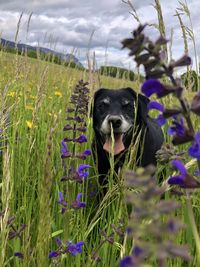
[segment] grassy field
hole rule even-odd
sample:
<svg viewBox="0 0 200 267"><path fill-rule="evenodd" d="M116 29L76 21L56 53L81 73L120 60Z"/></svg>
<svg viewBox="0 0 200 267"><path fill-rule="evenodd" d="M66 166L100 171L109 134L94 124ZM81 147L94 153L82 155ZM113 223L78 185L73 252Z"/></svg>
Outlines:
<svg viewBox="0 0 200 267"><path fill-rule="evenodd" d="M97 75L38 60L0 52L0 128L1 132L0 141L0 243L0 266L30 267L61 266L92 266L111 267L118 266L120 259L129 254L134 244L134 240L128 240L126 233L124 238L117 233L116 228L125 231L128 221L127 206L124 200L125 190L110 177L108 186L109 191L100 204L95 195L91 196L86 192L91 181L96 187L98 177L96 166L91 156L83 162L90 165L88 178L81 184L71 181L61 181L63 174L63 164L60 151L63 138L69 137L67 131L63 133L63 128L66 124L66 109L70 107L70 96L79 80L94 81L88 85L91 103L94 91L100 87L117 88L129 86L139 91L139 83L120 79L116 79ZM182 207L178 209L174 215L178 217L188 226L176 236L176 244L187 244L193 259L189 262L185 262L179 258L169 259L166 266L176 267L185 266L200 266L200 262L197 256L193 232L190 222L185 197L175 197L182 203ZM75 256L67 252L52 259L48 258L50 251L57 251L60 244L55 238L61 239L64 245L81 241L86 242L82 247L83 251ZM89 140L85 143L75 145L76 152L91 148L92 136L92 121L88 112L87 119L87 130L85 134ZM192 193L192 202L196 225L200 225L199 207L200 207L199 193L197 191ZM70 206L76 198L78 193L83 193L81 200L86 203L86 207L77 209ZM60 191L64 193L64 201L68 202L66 211L62 214L60 209L65 206L58 203ZM74 161L70 158L66 160L67 169L73 164L77 167L84 161L79 159ZM170 96L165 99L166 103L174 104L174 99ZM166 178L172 173L171 169L166 167ZM151 260L148 266L157 266L156 260ZM176 198L170 194L166 194L166 199ZM190 168L191 173L195 170L196 166L192 164ZM194 123L198 129L199 121L194 118ZM158 173L162 170L163 166L158 166ZM169 137L165 135L166 142L170 142ZM69 144L69 150L73 148L73 144ZM167 124L164 128L165 134L167 129ZM95 187L92 192L100 189ZM186 149L183 145L180 149Z"/></svg>

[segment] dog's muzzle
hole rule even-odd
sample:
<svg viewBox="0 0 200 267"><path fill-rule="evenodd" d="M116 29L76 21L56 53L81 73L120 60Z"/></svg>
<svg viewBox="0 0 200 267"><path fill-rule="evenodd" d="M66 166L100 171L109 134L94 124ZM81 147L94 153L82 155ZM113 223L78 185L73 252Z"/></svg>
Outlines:
<svg viewBox="0 0 200 267"><path fill-rule="evenodd" d="M101 131L105 136L105 142L103 146L103 149L109 153L114 153L115 156L125 150L125 147L123 141L123 137L126 132L130 129L130 125L126 119L121 115L108 115L105 119L102 124Z"/></svg>

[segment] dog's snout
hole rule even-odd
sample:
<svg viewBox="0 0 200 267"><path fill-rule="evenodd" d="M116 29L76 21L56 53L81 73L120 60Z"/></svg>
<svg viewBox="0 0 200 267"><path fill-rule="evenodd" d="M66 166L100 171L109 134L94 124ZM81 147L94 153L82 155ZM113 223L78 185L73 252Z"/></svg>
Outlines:
<svg viewBox="0 0 200 267"><path fill-rule="evenodd" d="M116 116L112 115L114 116L109 116L108 121L109 124L112 124L112 126L114 129L119 128L122 124L122 120L120 116Z"/></svg>

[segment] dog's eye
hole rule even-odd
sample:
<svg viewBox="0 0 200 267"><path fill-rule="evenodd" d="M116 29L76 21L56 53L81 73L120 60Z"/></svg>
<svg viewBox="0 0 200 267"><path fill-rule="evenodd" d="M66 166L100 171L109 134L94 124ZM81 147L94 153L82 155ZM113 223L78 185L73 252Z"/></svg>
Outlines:
<svg viewBox="0 0 200 267"><path fill-rule="evenodd" d="M130 101L126 100L123 100L122 103L122 107L127 108L125 107L130 107L131 105Z"/></svg>
<svg viewBox="0 0 200 267"><path fill-rule="evenodd" d="M102 100L99 104L98 107L98 108L102 110L108 108L110 104L110 101L107 99Z"/></svg>

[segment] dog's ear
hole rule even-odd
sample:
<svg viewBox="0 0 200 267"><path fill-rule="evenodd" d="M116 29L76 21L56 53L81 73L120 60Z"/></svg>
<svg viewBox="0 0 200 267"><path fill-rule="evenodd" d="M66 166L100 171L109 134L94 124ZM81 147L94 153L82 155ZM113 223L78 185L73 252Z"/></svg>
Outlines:
<svg viewBox="0 0 200 267"><path fill-rule="evenodd" d="M146 123L148 115L148 111L147 106L150 101L146 96L139 94L136 93L132 88L128 87L124 89L127 90L128 90L134 98L136 102L136 103L138 106L138 118L140 122L142 122Z"/></svg>
<svg viewBox="0 0 200 267"><path fill-rule="evenodd" d="M95 104L96 99L107 89L101 88L97 90L94 95L94 101L93 101Z"/></svg>
<svg viewBox="0 0 200 267"><path fill-rule="evenodd" d="M135 99L137 98L137 94L136 93L132 88L128 87L127 88L123 88L130 93Z"/></svg>
<svg viewBox="0 0 200 267"><path fill-rule="evenodd" d="M138 110L139 118L142 119L142 122L146 123L148 115L148 111L147 106L150 101L146 96L139 94L138 95Z"/></svg>
<svg viewBox="0 0 200 267"><path fill-rule="evenodd" d="M106 89L103 88L101 88L97 90L94 94L93 100L91 104L90 115L91 119L93 116L94 106L97 99L104 91Z"/></svg>

